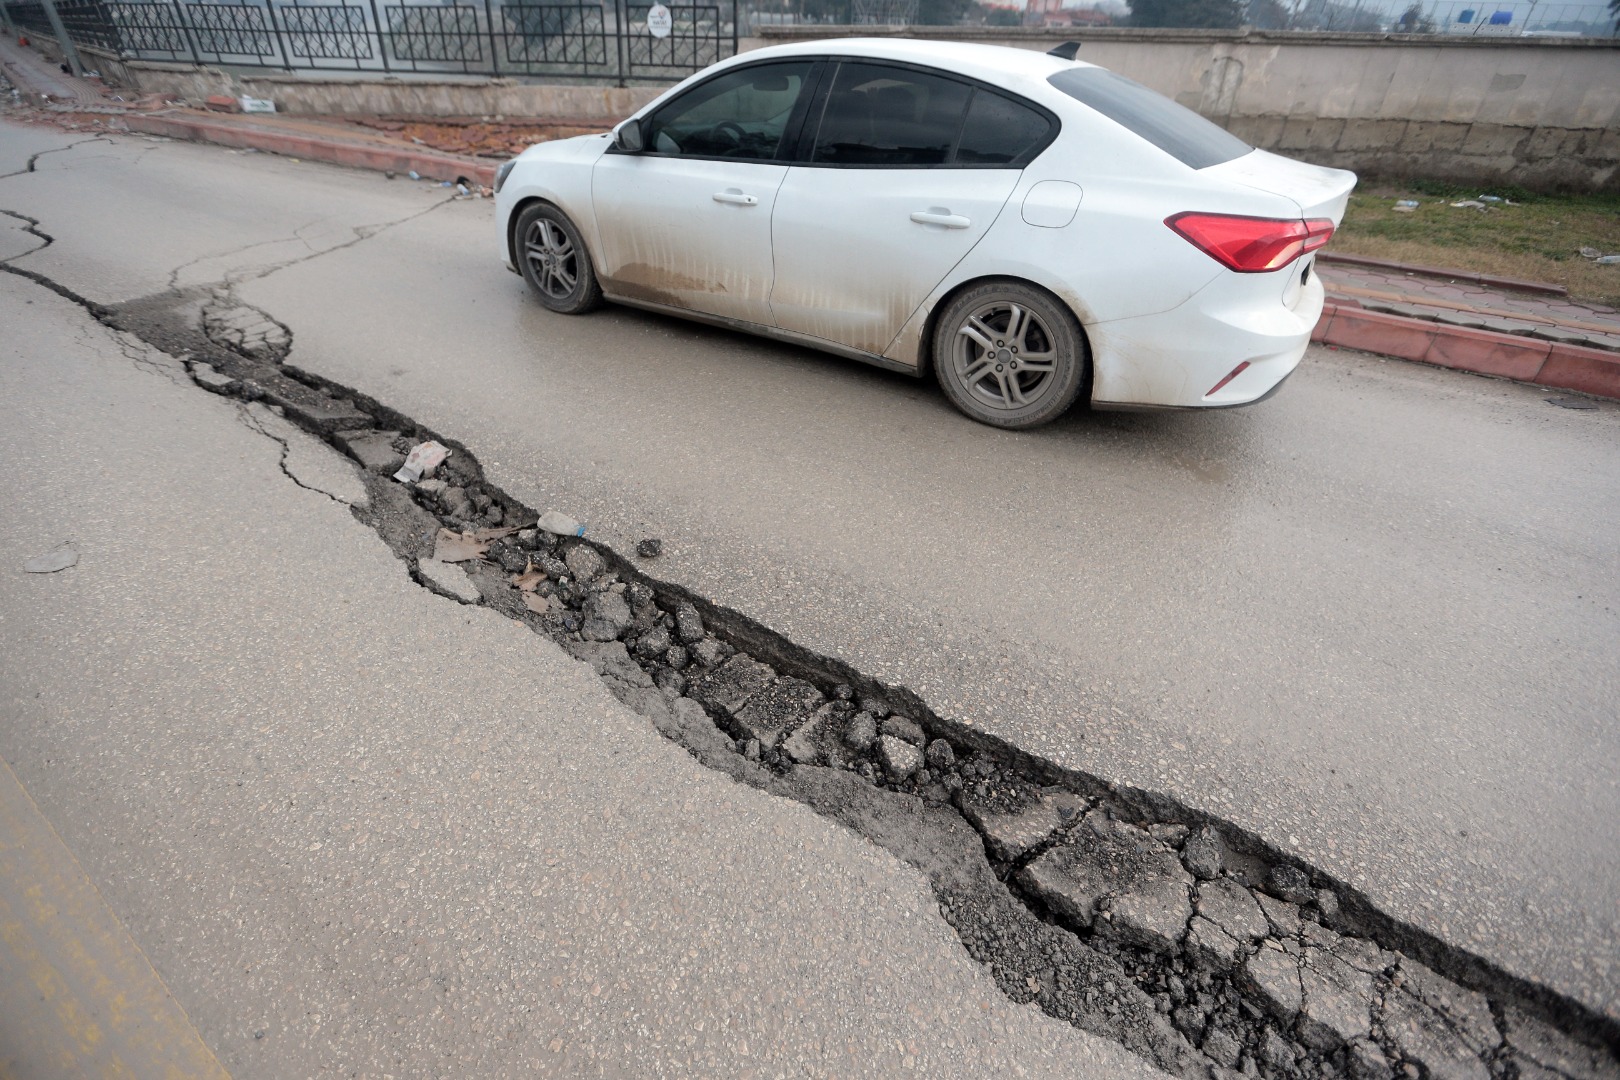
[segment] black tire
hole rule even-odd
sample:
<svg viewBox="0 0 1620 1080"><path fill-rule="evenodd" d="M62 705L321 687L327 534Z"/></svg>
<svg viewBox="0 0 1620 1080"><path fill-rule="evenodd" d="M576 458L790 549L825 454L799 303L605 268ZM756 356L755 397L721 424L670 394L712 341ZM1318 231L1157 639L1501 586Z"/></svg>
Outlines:
<svg viewBox="0 0 1620 1080"><path fill-rule="evenodd" d="M577 230L566 214L548 203L535 203L520 214L514 227L514 252L523 277L543 305L559 314L583 314L601 305L602 294L589 254Z"/></svg>
<svg viewBox="0 0 1620 1080"><path fill-rule="evenodd" d="M1084 385L1089 356L1084 336L1072 311L1045 291L1017 281L993 281L969 288L950 301L936 320L932 349L935 378L951 402L970 418L997 427L1013 429L1032 428L1055 420L1072 406Z"/></svg>

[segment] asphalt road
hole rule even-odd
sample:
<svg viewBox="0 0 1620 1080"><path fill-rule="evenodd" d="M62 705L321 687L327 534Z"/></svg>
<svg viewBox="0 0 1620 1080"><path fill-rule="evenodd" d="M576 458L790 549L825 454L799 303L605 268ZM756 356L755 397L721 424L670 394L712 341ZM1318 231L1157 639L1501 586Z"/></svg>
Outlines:
<svg viewBox="0 0 1620 1080"><path fill-rule="evenodd" d="M173 359L98 324L85 310L30 281L0 272L0 426L9 441L0 515L0 1068L5 1080L350 1077L1048 1077L1054 1080L1164 1080L1127 1050L1008 1000L943 921L927 879L849 830L706 769L612 697L594 672L514 621L431 594L349 508L366 495L352 464L267 410L198 391ZM49 575L23 572L23 561L68 540L79 562Z"/></svg>
<svg viewBox="0 0 1620 1080"><path fill-rule="evenodd" d="M962 420L932 386L806 351L620 309L572 320L544 313L499 262L488 202L445 202L440 190L357 172L200 147L125 138L79 144L0 186L0 206L35 216L57 242L20 262L106 303L233 276L240 296L292 327L294 363L365 392L477 450L493 480L533 506L563 508L623 552L645 535L663 538L665 555L648 569L761 619L800 642L923 693L938 711L1110 780L1166 791L1248 827L1362 888L1387 910L1620 1017L1620 724L1620 408L1563 411L1529 388L1353 354L1316 350L1279 396L1254 409L1204 414L1075 415L1038 433L1001 433ZM0 174L26 157L7 128Z"/></svg>

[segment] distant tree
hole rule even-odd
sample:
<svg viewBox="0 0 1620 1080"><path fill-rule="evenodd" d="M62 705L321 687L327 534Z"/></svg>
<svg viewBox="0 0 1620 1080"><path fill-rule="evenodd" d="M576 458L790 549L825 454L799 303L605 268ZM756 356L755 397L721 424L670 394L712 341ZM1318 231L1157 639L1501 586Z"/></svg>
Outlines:
<svg viewBox="0 0 1620 1080"><path fill-rule="evenodd" d="M1277 0L1251 0L1248 7L1247 20L1250 25L1260 29L1286 29L1289 25L1289 11Z"/></svg>
<svg viewBox="0 0 1620 1080"><path fill-rule="evenodd" d="M1222 29L1239 27L1242 22L1243 8L1239 0L1133 0L1128 25L1138 27L1212 28Z"/></svg>
<svg viewBox="0 0 1620 1080"><path fill-rule="evenodd" d="M1620 0L1609 0L1608 9L1612 16L1614 17L1616 29L1620 31Z"/></svg>
<svg viewBox="0 0 1620 1080"><path fill-rule="evenodd" d="M1401 33L1411 33L1432 34L1436 32L1436 24L1425 12L1421 4L1415 0L1405 10L1396 22L1394 30ZM1611 0L1612 4L1620 0Z"/></svg>

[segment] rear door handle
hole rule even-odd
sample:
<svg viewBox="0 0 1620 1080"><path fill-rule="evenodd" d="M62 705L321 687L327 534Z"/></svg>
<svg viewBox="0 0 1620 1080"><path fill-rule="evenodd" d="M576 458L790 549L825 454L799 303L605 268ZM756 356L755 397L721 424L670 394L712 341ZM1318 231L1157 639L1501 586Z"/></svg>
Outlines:
<svg viewBox="0 0 1620 1080"><path fill-rule="evenodd" d="M937 208L931 208L930 210L913 212L910 216L910 220L916 223L928 225L939 225L949 229L965 229L971 227L971 220L965 217L951 214L948 210Z"/></svg>
<svg viewBox="0 0 1620 1080"><path fill-rule="evenodd" d="M758 197L744 193L737 189L733 188L714 193L713 198L716 202L746 206L756 206L759 201Z"/></svg>

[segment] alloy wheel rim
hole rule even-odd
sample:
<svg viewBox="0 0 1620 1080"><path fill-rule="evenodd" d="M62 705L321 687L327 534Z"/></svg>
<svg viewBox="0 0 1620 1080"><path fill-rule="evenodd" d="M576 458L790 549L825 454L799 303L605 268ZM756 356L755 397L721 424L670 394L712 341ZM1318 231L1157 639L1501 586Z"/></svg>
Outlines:
<svg viewBox="0 0 1620 1080"><path fill-rule="evenodd" d="M971 310L958 327L952 355L954 371L962 386L978 402L995 410L1008 411L1025 408L1039 401L1055 383L1057 357L1053 335L1044 320L1025 305L999 299Z"/></svg>
<svg viewBox="0 0 1620 1080"><path fill-rule="evenodd" d="M524 238L525 256L535 281L546 295L559 300L568 298L575 290L578 279L578 255L569 237L556 222L540 219L531 223Z"/></svg>

